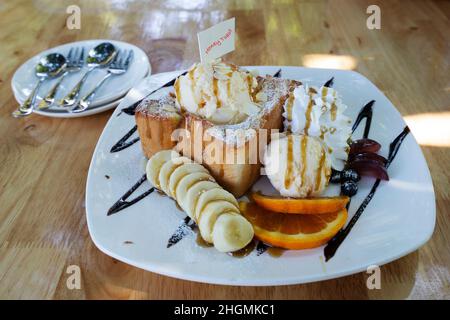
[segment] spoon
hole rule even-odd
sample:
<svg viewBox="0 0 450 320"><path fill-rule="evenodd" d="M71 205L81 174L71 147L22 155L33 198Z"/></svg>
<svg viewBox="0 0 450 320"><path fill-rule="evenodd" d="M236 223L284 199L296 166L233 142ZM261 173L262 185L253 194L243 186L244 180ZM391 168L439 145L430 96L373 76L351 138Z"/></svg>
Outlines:
<svg viewBox="0 0 450 320"><path fill-rule="evenodd" d="M85 51L83 47L79 48L80 47L72 47L69 52L66 58L67 62L66 68L58 80L43 99L40 102L37 107L40 110L46 109L50 107L54 103L56 94L61 84L67 75L71 73L77 72L81 70L84 64L84 53Z"/></svg>
<svg viewBox="0 0 450 320"><path fill-rule="evenodd" d="M67 95L61 100L60 104L66 107L74 105L79 95L82 86L86 80L88 76L95 68L107 66L114 58L117 53L116 49L112 43L105 42L101 43L89 51L86 61L88 67L87 71L81 79Z"/></svg>
<svg viewBox="0 0 450 320"><path fill-rule="evenodd" d="M58 76L63 73L66 67L67 63L66 58L62 55L58 53L53 53L48 55L41 58L35 68L35 73L38 79L38 81L34 88L24 103L15 111L11 114L15 117L19 117L28 115L32 113L35 106L35 101L37 93L42 83L49 78L53 78Z"/></svg>

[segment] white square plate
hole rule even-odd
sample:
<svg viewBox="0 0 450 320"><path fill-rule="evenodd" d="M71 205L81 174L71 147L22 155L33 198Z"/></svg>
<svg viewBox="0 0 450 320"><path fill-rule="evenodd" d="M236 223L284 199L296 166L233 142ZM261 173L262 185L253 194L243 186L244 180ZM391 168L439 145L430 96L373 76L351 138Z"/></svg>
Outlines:
<svg viewBox="0 0 450 320"><path fill-rule="evenodd" d="M107 216L108 209L144 174L146 160L139 142L117 153L110 153L111 147L135 125L134 117L124 114L119 115L120 109L141 97L153 87L163 84L176 76L179 72L150 76L129 93L112 115L97 144L89 170L86 195L86 206L88 226L93 241L101 251L119 260L140 268L165 275L188 280L229 285L277 285L296 284L335 278L363 271L370 265L381 265L399 258L419 248L431 237L435 223L435 197L429 170L421 150L411 133L407 136L389 169L390 181L381 183L376 194L334 257L326 263L323 255L324 247L299 251L287 251L280 257L276 258L266 253L259 255L255 252L243 258L236 258L196 244L196 236L193 231L175 245L167 249L168 239L183 221L185 214L177 209L173 201L154 192L135 204L113 215ZM344 103L348 105L347 113L353 120L362 107L372 99L376 100L371 129L369 136L382 144L381 154L387 156L389 144L405 127L405 123L399 113L389 100L367 79L356 72L295 67L282 67L282 78L293 79L320 86L334 76L334 87L342 96ZM349 220L375 183L373 178L363 178L359 184L358 194L353 197L349 211ZM272 74L281 67L247 67L259 70L260 74ZM147 180L130 198L138 195L151 187ZM363 125L353 135L356 139L361 137ZM265 177L258 182L258 186L270 184Z"/></svg>

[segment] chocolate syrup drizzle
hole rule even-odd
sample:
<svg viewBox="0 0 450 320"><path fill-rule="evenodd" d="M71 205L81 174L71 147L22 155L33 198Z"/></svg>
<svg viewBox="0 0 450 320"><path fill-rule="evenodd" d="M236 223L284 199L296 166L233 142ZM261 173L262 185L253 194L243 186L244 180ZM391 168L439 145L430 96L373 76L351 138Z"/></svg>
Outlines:
<svg viewBox="0 0 450 320"><path fill-rule="evenodd" d="M111 206L107 213L108 216L116 213L136 203L144 198L150 194L154 191L153 187L148 190L135 198L129 201L126 201L131 194L141 185L147 180L146 174L144 174L122 197L116 202Z"/></svg>
<svg viewBox="0 0 450 320"><path fill-rule="evenodd" d="M174 245L178 243L180 241L190 232L196 228L196 224L195 223L191 218L187 216L184 220L183 222L176 230L169 239L167 244L167 248L169 248Z"/></svg>
<svg viewBox="0 0 450 320"><path fill-rule="evenodd" d="M327 81L324 85L324 87L329 87L329 88L333 86L334 82L334 77L333 77Z"/></svg>
<svg viewBox="0 0 450 320"><path fill-rule="evenodd" d="M373 113L373 106L376 100L372 100L366 104L361 110L358 115L353 125L352 130L352 134L356 130L362 120L365 118L366 120L363 136L364 139L367 139L369 134L371 124Z"/></svg>
<svg viewBox="0 0 450 320"><path fill-rule="evenodd" d="M282 77L281 76L282 70L281 67L273 76L273 77L278 78Z"/></svg>
<svg viewBox="0 0 450 320"><path fill-rule="evenodd" d="M135 125L132 129L125 134L117 143L113 145L110 151L112 153L118 152L129 147L140 140L140 138L138 137L130 141L127 141L131 136L133 133L137 131L137 125Z"/></svg>
<svg viewBox="0 0 450 320"><path fill-rule="evenodd" d="M176 80L179 76L177 76L168 82L157 89L154 90L147 95L141 99L132 104L128 107L121 109L117 116L119 116L123 113L133 116L138 105L144 100L161 89L167 87L173 86ZM183 73L180 76L188 74L187 73L187 71Z"/></svg>
<svg viewBox="0 0 450 320"><path fill-rule="evenodd" d="M257 256L258 256L264 253L269 249L269 245L268 245L261 241L258 241L256 248Z"/></svg>
<svg viewBox="0 0 450 320"><path fill-rule="evenodd" d="M325 247L324 250L325 261L329 261L333 257L340 246L346 238L358 220L373 197L374 196L381 181L380 179L377 179L371 189L369 193L363 201L358 209L346 227L340 230L328 243ZM403 141L410 131L409 127L405 126L402 132L390 143L388 159L387 160L386 167L387 169L394 159ZM353 132L357 127L358 125L364 117L367 117L365 131L364 129L365 138L367 138L370 129L370 125L372 117L372 108L374 101L370 101L367 105L363 107L353 127Z"/></svg>

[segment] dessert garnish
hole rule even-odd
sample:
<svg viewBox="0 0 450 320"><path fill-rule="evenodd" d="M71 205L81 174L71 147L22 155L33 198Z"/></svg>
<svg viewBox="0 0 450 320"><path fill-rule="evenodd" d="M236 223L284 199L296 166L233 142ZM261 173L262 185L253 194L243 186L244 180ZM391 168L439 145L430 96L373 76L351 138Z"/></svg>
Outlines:
<svg viewBox="0 0 450 320"><path fill-rule="evenodd" d="M317 138L324 144L324 148L328 154L330 159L332 168L338 170L342 170L348 154L348 140L351 135L351 119L343 114L347 107L342 101L336 90L325 86L318 88L309 86L305 84L297 87L290 94L284 105L284 111L283 115L285 119L284 124L286 130L295 134L301 134Z"/></svg>
<svg viewBox="0 0 450 320"><path fill-rule="evenodd" d="M366 176L370 176L384 180L389 180L389 178L386 170L386 166L387 160L382 156L377 154L381 147L379 143L373 140L369 139L362 139L354 141L351 145L350 148L349 160L347 164L347 167L355 170L360 175Z"/></svg>
<svg viewBox="0 0 450 320"><path fill-rule="evenodd" d="M326 261L330 260L335 254L342 243L346 238L356 223L375 194L382 179L378 178L373 185L369 193L363 201L354 215L349 222L346 227L340 230L328 243L324 249L324 253ZM385 168L387 169L394 159L402 143L411 130L406 125L403 130L390 144L388 157L385 163ZM353 132L357 128L363 118L367 118L364 131L364 138L367 139L369 134L372 115L372 107L375 101L372 100L362 108L353 127Z"/></svg>
<svg viewBox="0 0 450 320"><path fill-rule="evenodd" d="M291 214L275 213L267 210L259 206L255 203L240 202L242 214L252 223L255 233L256 238L270 245L281 248L288 249L307 249L321 246L331 239L342 227L345 223L347 218L347 211L345 208L337 212L322 214Z"/></svg>
<svg viewBox="0 0 450 320"><path fill-rule="evenodd" d="M252 226L240 213L237 201L233 195L216 183L214 179L204 167L183 156L172 150L164 150L157 153L149 159L146 169L147 177L151 184L171 197L175 199L180 206L197 225L203 240L214 245L217 250L223 252L233 252L243 248L252 241L254 234Z"/></svg>
<svg viewBox="0 0 450 320"><path fill-rule="evenodd" d="M329 156L319 139L304 135L287 134L287 136L272 140L265 152L264 159L266 173L273 186L284 196L301 198L318 195L327 187L330 174L330 161Z"/></svg>
<svg viewBox="0 0 450 320"><path fill-rule="evenodd" d="M304 199L288 198L277 196L270 196L264 195L259 192L251 193L251 199L259 206L270 211L289 214L320 214L340 211L346 206L349 201L349 197L345 196L331 197L303 198Z"/></svg>
<svg viewBox="0 0 450 320"><path fill-rule="evenodd" d="M357 183L360 179L361 176L369 176L384 180L389 180L389 178L386 167L387 159L376 153L381 149L381 145L377 141L370 139L364 138L352 142L350 146L350 152L344 171L339 171L333 170L330 178L330 182L335 183L341 183L341 193L350 197L356 194L358 189Z"/></svg>
<svg viewBox="0 0 450 320"><path fill-rule="evenodd" d="M365 138L364 139L360 139L352 142L350 146L350 152L351 154L362 153L373 153L377 152L381 149L381 145L376 141L371 139Z"/></svg>
<svg viewBox="0 0 450 320"><path fill-rule="evenodd" d="M341 194L348 195L346 196L351 197L353 196L357 193L358 189L357 183L353 181L349 180L348 181L344 181L341 185Z"/></svg>
<svg viewBox="0 0 450 320"><path fill-rule="evenodd" d="M182 110L199 116L217 124L230 124L242 122L249 116L256 115L261 109L261 105L265 100L264 95L258 91L258 81L251 73L232 64L226 63L219 59L208 62L200 63L196 64L189 69L187 74L178 78L174 84L177 106Z"/></svg>

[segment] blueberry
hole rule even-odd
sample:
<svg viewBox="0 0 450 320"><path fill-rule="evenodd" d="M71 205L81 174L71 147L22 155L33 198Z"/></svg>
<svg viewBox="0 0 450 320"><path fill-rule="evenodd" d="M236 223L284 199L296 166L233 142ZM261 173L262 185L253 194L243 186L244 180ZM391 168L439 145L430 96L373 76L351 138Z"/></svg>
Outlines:
<svg viewBox="0 0 450 320"><path fill-rule="evenodd" d="M360 176L355 170L351 169L347 169L341 172L341 180L342 182L349 181L357 182L360 180Z"/></svg>
<svg viewBox="0 0 450 320"><path fill-rule="evenodd" d="M341 186L341 193L344 195L351 197L355 195L357 193L358 187L355 181L344 181Z"/></svg>
<svg viewBox="0 0 450 320"><path fill-rule="evenodd" d="M341 181L341 171L339 171L332 169L331 175L330 178L330 182L333 183L340 183Z"/></svg>

